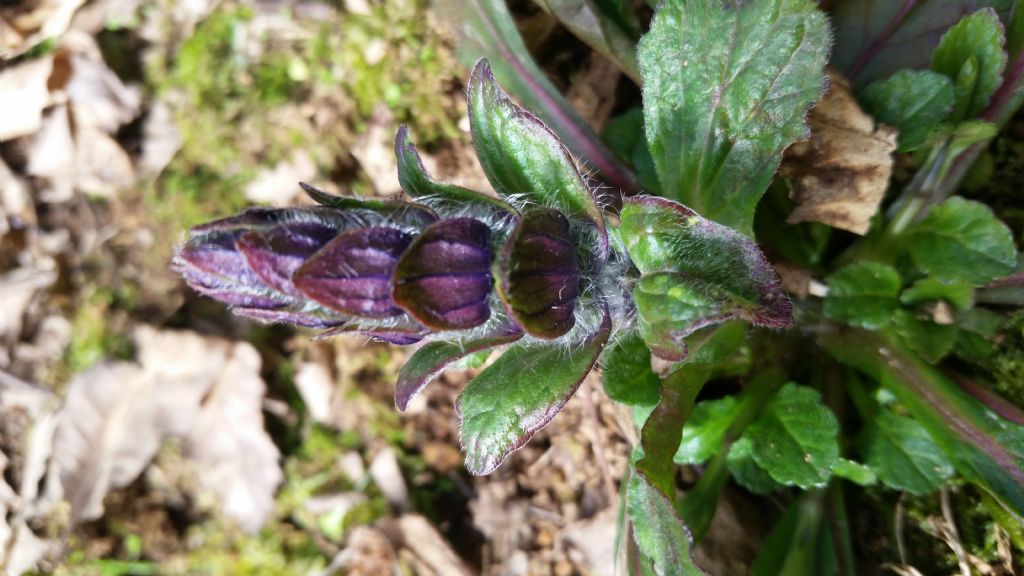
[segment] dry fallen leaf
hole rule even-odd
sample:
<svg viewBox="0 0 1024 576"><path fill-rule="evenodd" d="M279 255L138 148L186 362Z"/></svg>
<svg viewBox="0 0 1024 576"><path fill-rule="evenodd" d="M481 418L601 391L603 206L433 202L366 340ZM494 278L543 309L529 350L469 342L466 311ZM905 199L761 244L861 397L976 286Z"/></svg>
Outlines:
<svg viewBox="0 0 1024 576"><path fill-rule="evenodd" d="M897 132L893 128L875 125L874 120L860 109L846 80L833 71L829 71L831 88L820 103L809 114L808 123L811 128L811 140L794 144L786 152L779 172L790 180L791 196L797 205L788 218L789 223L808 221L820 222L862 235L866 233L887 188L893 165L892 154L896 147Z"/></svg>
<svg viewBox="0 0 1024 576"><path fill-rule="evenodd" d="M45 57L28 61L6 68L0 76L0 107L4 112L0 117L0 141L11 139L32 134L38 130L42 123L43 110L50 104L50 92L47 84L53 67L53 58Z"/></svg>
<svg viewBox="0 0 1024 576"><path fill-rule="evenodd" d="M83 4L85 0L40 0L31 2L5 2L0 8L0 60L6 60L23 53L45 39L59 36L68 27L76 10Z"/></svg>
<svg viewBox="0 0 1024 576"><path fill-rule="evenodd" d="M264 385L259 376L260 358L251 345L204 337L191 332L159 331L144 327L135 331L139 362L103 362L81 373L71 383L61 412L54 445L54 455L65 493L76 519L87 520L101 516L103 498L110 489L129 485L148 465L166 438L185 437L185 455L193 460L200 482L223 501L224 512L247 530L256 530L269 513L280 476L277 450L263 429L261 407Z"/></svg>

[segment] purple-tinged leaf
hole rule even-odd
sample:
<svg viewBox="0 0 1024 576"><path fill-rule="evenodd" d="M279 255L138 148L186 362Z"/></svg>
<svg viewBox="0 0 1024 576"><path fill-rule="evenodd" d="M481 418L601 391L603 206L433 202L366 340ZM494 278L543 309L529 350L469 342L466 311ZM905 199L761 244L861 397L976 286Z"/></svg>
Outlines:
<svg viewBox="0 0 1024 576"><path fill-rule="evenodd" d="M549 125L579 158L585 159L588 165L598 171L598 177L612 186L602 201L616 205L621 201L619 191L627 196L641 192L634 176L604 144L533 61L520 35L504 1L472 0L451 7L450 12L459 19L453 23L461 32L459 56L465 66L472 66L483 56L489 58L501 83L521 102L531 109Z"/></svg>
<svg viewBox="0 0 1024 576"><path fill-rule="evenodd" d="M272 292L247 265L244 258L235 245L237 234L229 232L216 232L197 236L177 249L173 261L173 266L193 289L202 294L233 306L264 308L279 308L288 304L288 297Z"/></svg>
<svg viewBox="0 0 1024 576"><path fill-rule="evenodd" d="M461 420L460 435L466 455L466 467L472 474L483 475L492 472L512 452L521 447L562 409L595 364L610 335L612 321L606 307L600 326L580 342L572 345L568 354L562 346L535 342L515 344L473 380L458 397L457 408Z"/></svg>
<svg viewBox="0 0 1024 576"><path fill-rule="evenodd" d="M547 339L557 338L567 333L575 324L574 311L580 291L580 271L577 261L576 247L570 234L569 222L559 211L551 209L539 209L525 213L501 251L498 264L499 292L513 318L531 335Z"/></svg>
<svg viewBox="0 0 1024 576"><path fill-rule="evenodd" d="M236 307L231 310L236 315L254 319L266 323L287 323L309 328L320 329L332 328L347 322L348 318L338 315L333 315L328 311L313 312L297 311L285 309L276 309Z"/></svg>
<svg viewBox="0 0 1024 576"><path fill-rule="evenodd" d="M400 315L402 312L391 299L391 277L400 256L412 240L411 235L393 228L369 227L350 230L340 235L319 251L295 272L293 279L294 285L302 294L327 307L350 315L368 318L380 318Z"/></svg>
<svg viewBox="0 0 1024 576"><path fill-rule="evenodd" d="M478 205L488 206L498 211L512 215L518 213L512 206L500 199L457 186L436 181L427 171L423 164L418 152L409 135L407 126L403 123L396 134L395 151L398 167L398 176L402 188L409 196L433 206L455 210L464 210L467 206Z"/></svg>
<svg viewBox="0 0 1024 576"><path fill-rule="evenodd" d="M832 4L832 20L835 32L835 46L832 64L857 86L862 87L875 80L888 77L900 70L928 68L933 51L944 34L963 17L986 7L994 8L1004 22L1008 21L1014 5L1013 0L835 0Z"/></svg>
<svg viewBox="0 0 1024 576"><path fill-rule="evenodd" d="M542 206L556 209L571 217L588 219L598 228L602 251L607 252L607 238L603 216L594 196L568 151L551 130L530 112L515 104L497 83L486 60L481 60L475 67L469 80L468 93L470 123L474 144L484 172L496 191L503 196L525 195L527 199Z"/></svg>
<svg viewBox="0 0 1024 576"><path fill-rule="evenodd" d="M642 471L634 470L628 482L626 505L629 517L633 521L635 538L639 550L652 566L654 574L658 576L694 576L707 574L694 561L692 557L693 540L690 531L681 518L671 499L667 497Z"/></svg>
<svg viewBox="0 0 1024 576"><path fill-rule="evenodd" d="M499 334L458 342L446 342L442 341L430 342L417 350L406 362L400 371L396 385L395 399L398 410L405 411L410 401L434 379L442 373L448 366L464 357L474 353L514 342L522 337L523 333L519 329L505 328Z"/></svg>
<svg viewBox="0 0 1024 576"><path fill-rule="evenodd" d="M311 198L322 206L343 211L356 212L376 212L387 218L391 223L414 227L418 229L437 221L437 214L425 206L400 200L338 196L326 192L306 183L299 182L300 186L307 194Z"/></svg>
<svg viewBox="0 0 1024 576"><path fill-rule="evenodd" d="M393 326L381 326L377 327L361 325L357 322L331 328L319 334L314 338L318 341L341 335L357 334L369 337L375 340L401 346L415 344L430 333L426 328L413 322L402 322Z"/></svg>
<svg viewBox="0 0 1024 576"><path fill-rule="evenodd" d="M491 275L492 251L490 244L490 229L482 222L468 218L456 218L441 221L426 228L411 244L400 259L394 273L392 293L396 304L429 328L437 330L455 330L466 329L481 325L490 317L489 299L493 282Z"/></svg>
<svg viewBox="0 0 1024 576"><path fill-rule="evenodd" d="M300 296L292 283L292 276L301 265L334 237L338 231L295 224L271 229L265 232L250 231L241 234L236 241L236 245L251 270L267 285L279 292L294 297Z"/></svg>

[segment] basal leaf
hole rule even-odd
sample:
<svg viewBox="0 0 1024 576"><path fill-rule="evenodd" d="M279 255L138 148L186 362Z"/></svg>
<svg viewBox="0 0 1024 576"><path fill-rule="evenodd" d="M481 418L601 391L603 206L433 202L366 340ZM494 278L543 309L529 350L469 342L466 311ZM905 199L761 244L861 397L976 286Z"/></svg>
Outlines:
<svg viewBox="0 0 1024 576"><path fill-rule="evenodd" d="M921 425L911 418L894 414L884 409L872 419L864 429L858 442L866 463L887 486L921 495L933 492L942 486L953 474L953 467L946 456Z"/></svg>
<svg viewBox="0 0 1024 576"><path fill-rule="evenodd" d="M898 299L901 283L899 274L890 266L873 262L859 262L843 268L827 279L829 290L824 306L824 314L830 318L853 325L873 329L878 328L890 322L893 314L899 305Z"/></svg>
<svg viewBox="0 0 1024 576"><path fill-rule="evenodd" d="M640 76L636 59L636 42L639 37L639 26L630 10L624 3L613 1L598 2L593 0L534 0L538 5L559 20L570 32L589 46L617 65L626 75L639 84ZM602 11L602 3L605 7L615 10L611 15Z"/></svg>
<svg viewBox="0 0 1024 576"><path fill-rule="evenodd" d="M597 170L600 179L628 194L634 194L639 192L634 176L600 140L584 119L573 108L531 57L504 1L474 0L456 2L441 0L440 5L461 35L458 53L464 65L471 68L481 57L488 58L500 83L521 103L540 117L554 130L574 154L587 160L589 166ZM609 202L617 202L618 194L604 197ZM614 3L614 0L593 0L598 4ZM608 15L611 10L601 10Z"/></svg>
<svg viewBox="0 0 1024 576"><path fill-rule="evenodd" d="M502 212L510 214L517 213L512 206L500 199L453 185L439 182L433 179L424 166L418 152L409 135L407 126L402 124L396 134L395 151L398 167L399 182L405 192L410 196L425 204L454 211L464 208L468 205L485 205Z"/></svg>
<svg viewBox="0 0 1024 576"><path fill-rule="evenodd" d="M1011 273L1015 267L1017 256L1012 233L1008 227L997 218L989 207L978 202L953 197L931 209L925 218L911 225L906 231L906 242L915 264L923 271L941 280L953 282L961 281L977 286Z"/></svg>
<svg viewBox="0 0 1024 576"><path fill-rule="evenodd" d="M620 215L622 236L631 259L643 274L673 273L674 277L686 283L682 290L690 290L690 300L716 301L725 318L739 316L759 326L786 327L791 323L791 303L783 291L777 274L754 242L735 231L699 216L681 204L662 198L643 196L627 199ZM658 285L669 287L668 280L651 280L651 287ZM668 319L666 314L656 314L654 308L648 308L648 317L659 316ZM701 298L700 290L705 290L707 298Z"/></svg>
<svg viewBox="0 0 1024 576"><path fill-rule="evenodd" d="M771 475L755 461L752 455L753 445L751 437L745 433L731 447L726 459L727 466L734 479L742 486L752 492L759 494L767 494L782 487L782 485L773 479Z"/></svg>
<svg viewBox="0 0 1024 576"><path fill-rule="evenodd" d="M819 393L813 389L789 383L784 385L766 407L764 413L746 430L752 443L751 456L776 482L807 488L825 486L839 457L838 424L834 414L823 404Z"/></svg>
<svg viewBox="0 0 1024 576"><path fill-rule="evenodd" d="M951 113L955 99L953 81L941 74L928 70L902 70L889 78L871 83L861 94L861 100L866 110L879 122L899 128L898 151L913 151L925 143L931 131Z"/></svg>
<svg viewBox="0 0 1024 576"><path fill-rule="evenodd" d="M740 410L740 404L735 397L730 396L721 399L704 401L697 404L683 427L681 443L674 459L677 464L700 464L714 455L721 449L727 431Z"/></svg>
<svg viewBox="0 0 1024 576"><path fill-rule="evenodd" d="M911 286L903 291L899 298L904 305L915 305L930 302L946 301L958 310L966 310L972 307L974 302L974 289L969 285L962 282L944 282L932 277L926 277L917 281Z"/></svg>
<svg viewBox="0 0 1024 576"><path fill-rule="evenodd" d="M1001 18L1008 19L1013 10L1014 0L919 0L912 2L888 0L835 0L830 11L835 32L835 47L832 63L858 86L863 86L878 79L888 77L900 70L928 68L933 51L943 35L965 15L986 7L993 7Z"/></svg>
<svg viewBox="0 0 1024 576"><path fill-rule="evenodd" d="M900 309L895 311L893 319L893 328L902 338L906 344L919 353L922 358L930 362L936 363L952 350L957 337L957 330L955 326L938 324L930 320L917 318L909 311Z"/></svg>
<svg viewBox="0 0 1024 576"><path fill-rule="evenodd" d="M559 412L594 365L610 334L611 320L606 310L603 320L597 331L572 347L570 354L561 346L533 342L515 344L472 381L459 396L457 407L461 420L460 436L466 455L466 468L475 475L489 474L512 452L521 447Z"/></svg>
<svg viewBox="0 0 1024 576"><path fill-rule="evenodd" d="M932 55L931 68L955 81L956 99L953 116L954 122L976 117L988 104L991 97L1002 82L1002 75L1007 63L1007 56L1004 50L1005 38L1003 25L993 8L986 8L964 17L943 36Z"/></svg>
<svg viewBox="0 0 1024 576"><path fill-rule="evenodd" d="M729 4L719 0L667 0L660 5L649 32L640 42L639 57L642 76L647 137L664 195L685 204L704 216L752 236L754 210L779 165L783 150L793 142L807 137L809 132L804 120L808 108L822 96L825 88L824 68L829 52L830 32L827 20L811 0L770 0Z"/></svg>
<svg viewBox="0 0 1024 576"><path fill-rule="evenodd" d="M694 562L691 556L692 539L689 531L678 514L671 501L640 472L634 471L630 479L626 496L626 504L629 517L633 522L635 539L642 555L653 565L654 573L660 576L692 576L705 574Z"/></svg>
<svg viewBox="0 0 1024 576"><path fill-rule="evenodd" d="M475 67L469 80L468 93L470 125L474 144L484 172L496 191L503 196L523 195L529 200L542 206L556 209L568 216L591 220L600 232L605 248L607 243L602 213L591 191L583 179L575 162L565 147L550 129L530 112L515 104L497 83L486 60L481 60Z"/></svg>
<svg viewBox="0 0 1024 576"><path fill-rule="evenodd" d="M833 475L843 478L861 486L868 486L875 485L878 480L877 476L871 468L865 465L844 458L840 458L833 469Z"/></svg>
<svg viewBox="0 0 1024 576"><path fill-rule="evenodd" d="M505 330L501 334L455 342L441 341L429 342L417 350L406 362L400 371L396 385L395 399L398 410L405 411L410 401L432 380L438 376L450 365L472 354L516 341L522 337L522 332L518 330Z"/></svg>
<svg viewBox="0 0 1024 576"><path fill-rule="evenodd" d="M604 353L601 360L604 388L609 397L618 402L630 405L653 406L658 403L660 380L651 367L651 357L649 349L636 331L630 331L618 338Z"/></svg>

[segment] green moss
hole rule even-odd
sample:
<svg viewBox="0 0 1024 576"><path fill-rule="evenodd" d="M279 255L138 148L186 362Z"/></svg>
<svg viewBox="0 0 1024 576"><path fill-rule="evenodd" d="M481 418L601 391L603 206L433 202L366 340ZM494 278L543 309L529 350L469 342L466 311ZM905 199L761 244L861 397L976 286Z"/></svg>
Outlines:
<svg viewBox="0 0 1024 576"><path fill-rule="evenodd" d="M128 335L119 333L110 327L111 311L115 309L130 309L137 296L131 286L124 285L118 293L107 289L95 289L91 291L87 288L71 319L71 339L65 354L65 365L69 374L75 374L90 367L103 358L128 359L132 357L133 348Z"/></svg>

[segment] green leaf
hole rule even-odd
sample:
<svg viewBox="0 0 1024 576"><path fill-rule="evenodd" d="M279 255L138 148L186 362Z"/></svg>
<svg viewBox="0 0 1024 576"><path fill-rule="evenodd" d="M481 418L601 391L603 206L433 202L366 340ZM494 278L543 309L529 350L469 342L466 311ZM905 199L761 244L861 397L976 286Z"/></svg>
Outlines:
<svg viewBox="0 0 1024 576"><path fill-rule="evenodd" d="M636 42L639 37L639 26L632 12L623 3L612 0L601 2L593 0L534 0L538 5L557 19L574 35L609 60L618 65L620 69L636 83L640 84L640 76L636 59ZM603 13L602 8L609 8L610 14Z"/></svg>
<svg viewBox="0 0 1024 576"><path fill-rule="evenodd" d="M877 476L871 468L865 465L844 458L840 458L833 469L833 475L843 478L861 486L871 486L877 484Z"/></svg>
<svg viewBox="0 0 1024 576"><path fill-rule="evenodd" d="M947 282L931 277L926 277L917 281L910 287L904 290L900 296L900 301L906 305L917 305L930 302L946 301L958 310L966 310L972 307L974 302L974 289L969 285L962 282Z"/></svg>
<svg viewBox="0 0 1024 576"><path fill-rule="evenodd" d="M426 171L418 152L409 135L407 126L403 123L396 134L395 149L400 185L407 194L422 203L443 211L461 209L468 205L485 205L504 213L515 214L516 210L512 206L500 199L453 185L438 182Z"/></svg>
<svg viewBox="0 0 1024 576"><path fill-rule="evenodd" d="M1008 227L997 218L989 207L978 202L953 197L931 209L923 219L911 225L906 231L906 243L913 261L922 271L939 279L951 282L964 282L974 285L983 285L994 279L1012 273L1015 267L1017 256L1012 233Z"/></svg>
<svg viewBox="0 0 1024 576"><path fill-rule="evenodd" d="M824 67L829 53L830 31L827 19L811 0L768 0L727 5L720 0L667 0L660 5L649 31L640 42L639 57L643 86L647 138L665 196L686 204L704 216L751 236L755 208L775 173L786 146L809 135L804 119L808 108L822 96L825 86Z"/></svg>
<svg viewBox="0 0 1024 576"><path fill-rule="evenodd" d="M753 447L753 440L746 433L732 445L726 459L727 466L734 479L742 486L753 493L762 494L767 494L782 487L782 485L773 479L771 475L755 461L752 455Z"/></svg>
<svg viewBox="0 0 1024 576"><path fill-rule="evenodd" d="M640 472L634 471L630 479L627 497L627 512L634 525L634 532L636 543L644 557L653 564L654 572L659 576L688 576L705 574L693 561L690 548L692 544L690 533L677 513L671 501Z"/></svg>
<svg viewBox="0 0 1024 576"><path fill-rule="evenodd" d="M921 495L933 492L942 486L953 474L953 467L946 456L921 425L911 418L894 414L888 411L882 411L867 424L858 442L867 464L887 486Z"/></svg>
<svg viewBox="0 0 1024 576"><path fill-rule="evenodd" d="M600 140L584 119L574 109L531 57L504 2L486 0L442 1L440 13L446 14L460 36L458 55L464 66L473 67L481 57L488 58L502 84L522 103L536 114L559 135L577 157L585 158L589 166L598 171L600 179L628 194L639 193L635 177ZM607 200L618 201L614 196ZM602 5L609 0L599 0Z"/></svg>
<svg viewBox="0 0 1024 576"><path fill-rule="evenodd" d="M813 389L790 383L785 384L765 408L765 412L749 427L746 434L752 439L751 455L760 467L764 468L775 481L787 485L796 485L802 488L819 487L826 484L839 457L838 434L838 424L834 415L821 401L820 393Z"/></svg>
<svg viewBox="0 0 1024 576"><path fill-rule="evenodd" d="M810 491L800 495L789 507L764 541L761 549L751 567L750 576L816 576L837 573L834 545L826 518L823 491Z"/></svg>
<svg viewBox="0 0 1024 576"><path fill-rule="evenodd" d="M488 179L501 196L525 196L527 200L559 211L567 216L588 219L597 227L602 238L603 247L608 247L602 212L568 151L552 131L533 114L515 104L497 83L487 61L482 59L475 67L470 77L468 89L469 113L472 137L482 167Z"/></svg>
<svg viewBox="0 0 1024 576"><path fill-rule="evenodd" d="M984 7L992 7L1003 19L1009 19L1016 0L932 0L910 3L891 0L840 0L832 3L830 13L835 32L835 45L831 64L844 73L856 86L861 87L875 80L888 77L901 70L927 68L931 61L931 56L943 33L957 23L962 16Z"/></svg>
<svg viewBox="0 0 1024 576"><path fill-rule="evenodd" d="M913 151L926 142L931 131L947 117L953 108L955 98L953 82L944 75L927 70L903 70L888 78L871 83L861 94L861 101L865 108L878 122L894 126L900 130L898 151Z"/></svg>
<svg viewBox="0 0 1024 576"><path fill-rule="evenodd" d="M782 327L790 325L792 308L777 274L754 243L737 232L701 217L681 204L662 198L644 196L627 199L620 215L621 234L630 257L639 270L651 277L637 285L633 293L647 304L640 304L641 329L653 351L670 360L679 360L685 352L672 344L700 326L738 317L760 326Z"/></svg>
<svg viewBox="0 0 1024 576"><path fill-rule="evenodd" d="M1002 75L1007 63L1007 56L1003 49L1005 38L1003 25L994 9L986 8L964 17L944 35L932 55L931 68L955 81L956 89L956 100L953 116L954 122L976 117L988 104L991 97L1002 81Z"/></svg>
<svg viewBox="0 0 1024 576"><path fill-rule="evenodd" d="M630 405L655 406L660 398L659 392L660 380L652 370L650 352L637 331L630 331L620 337L603 354L601 361L605 392L615 401Z"/></svg>
<svg viewBox="0 0 1024 576"><path fill-rule="evenodd" d="M829 289L824 306L824 314L834 320L871 329L876 329L890 322L893 314L898 307L898 299L901 283L899 274L890 266L874 262L859 262L843 268L827 279Z"/></svg>
<svg viewBox="0 0 1024 576"><path fill-rule="evenodd" d="M459 396L457 407L461 420L460 437L466 453L466 467L473 475L489 474L513 451L521 447L559 412L594 365L610 334L611 322L606 309L600 325L595 332L573 346L571 355L561 346L531 342L515 344L472 381Z"/></svg>
<svg viewBox="0 0 1024 576"><path fill-rule="evenodd" d="M957 327L950 325L941 325L931 321L917 318L910 312L901 309L895 310L893 328L900 337L925 360L935 364L951 351L956 341L957 335Z"/></svg>
<svg viewBox="0 0 1024 576"><path fill-rule="evenodd" d="M431 381L438 376L450 365L468 356L481 351L489 351L491 348L513 342L522 337L522 332L517 330L509 330L497 335L493 335L457 342L437 341L427 343L417 350L406 362L400 371L396 385L395 401L399 410L405 411L410 401Z"/></svg>
<svg viewBox="0 0 1024 576"><path fill-rule="evenodd" d="M729 396L721 399L705 401L697 404L683 427L682 441L673 460L678 464L700 464L716 454L722 447L727 431L739 413L741 406L735 397Z"/></svg>

